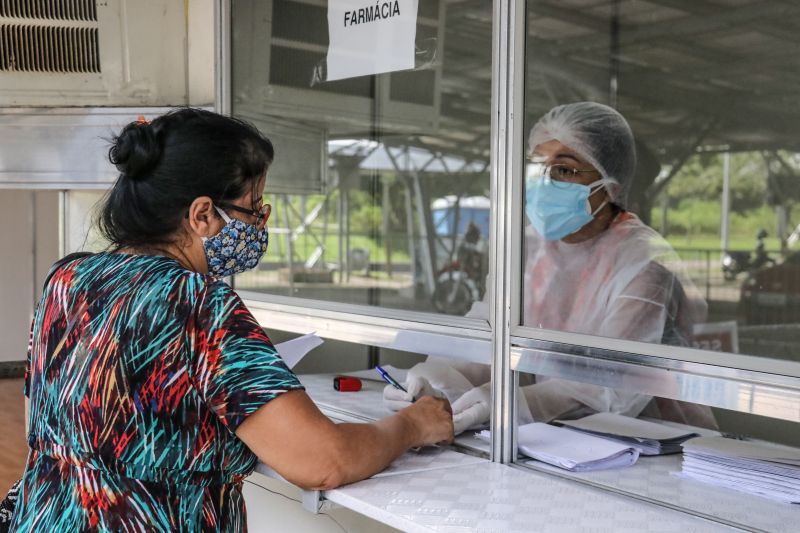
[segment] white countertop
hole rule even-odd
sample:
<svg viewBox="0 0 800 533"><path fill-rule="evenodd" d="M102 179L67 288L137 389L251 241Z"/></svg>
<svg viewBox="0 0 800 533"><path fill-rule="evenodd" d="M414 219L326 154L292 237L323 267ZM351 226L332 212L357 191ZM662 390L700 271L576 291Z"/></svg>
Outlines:
<svg viewBox="0 0 800 533"><path fill-rule="evenodd" d="M662 456L641 456L635 465L627 468L584 473L573 473L536 461L528 463L536 468L565 478L578 480L598 486L633 495L665 505L686 510L698 515L737 525L746 524L749 528L773 532L788 532L800 531L800 505L791 505L720 487L716 487L674 475L681 470L681 454Z"/></svg>
<svg viewBox="0 0 800 533"><path fill-rule="evenodd" d="M401 530L413 532L440 532L593 531L679 532L732 530L728 525L766 531L796 531L800 518L800 506L791 506L673 476L680 469L680 455L641 458L634 467L579 474L571 473L537 462L534 469L496 464L480 458L441 447L406 454L376 477L324 493L326 499ZM311 397L329 417L344 421L368 421L392 414L382 404L383 382L363 381L363 390L357 393L340 393L332 388L332 375L299 375ZM485 444L468 434L460 439L468 448L488 450ZM271 476L270 468L260 465L258 471Z"/></svg>
<svg viewBox="0 0 800 533"><path fill-rule="evenodd" d="M540 531L545 532L682 532L730 531L732 528L676 511L545 474L488 462L366 480L324 493L327 499L391 526L409 532L488 532L506 533Z"/></svg>

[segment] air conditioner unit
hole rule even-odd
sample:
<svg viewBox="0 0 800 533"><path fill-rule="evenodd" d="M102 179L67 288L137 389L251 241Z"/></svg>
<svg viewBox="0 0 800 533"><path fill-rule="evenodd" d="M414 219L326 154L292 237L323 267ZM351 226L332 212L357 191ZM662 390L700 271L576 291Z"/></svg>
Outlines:
<svg viewBox="0 0 800 533"><path fill-rule="evenodd" d="M325 64L328 46L327 0L232 0L232 92L234 113L255 120L259 115L268 120L270 116L296 120L318 125L332 136L339 134L351 135L360 131L366 134L376 127L394 133L431 133L438 125L444 28L444 0L420 0L417 28L418 50L436 58L427 68L327 82L313 83L315 72Z"/></svg>
<svg viewBox="0 0 800 533"><path fill-rule="evenodd" d="M187 2L172 0L2 0L0 4L0 106L144 106L205 105L213 102L213 0L194 0Z"/></svg>

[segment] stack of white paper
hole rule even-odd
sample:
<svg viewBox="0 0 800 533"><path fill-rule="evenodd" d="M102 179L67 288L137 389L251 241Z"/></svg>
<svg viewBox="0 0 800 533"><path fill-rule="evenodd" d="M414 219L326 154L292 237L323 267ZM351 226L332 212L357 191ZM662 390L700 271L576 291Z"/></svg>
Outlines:
<svg viewBox="0 0 800 533"><path fill-rule="evenodd" d="M683 465L681 475L692 479L749 493L788 503L800 503L800 450L792 448L759 441L743 441L720 437L705 437L690 440L684 443Z"/></svg>
<svg viewBox="0 0 800 533"><path fill-rule="evenodd" d="M519 427L517 438L519 452L534 459L574 472L584 472L629 466L635 463L640 453L632 447L583 433L542 423L531 423ZM490 440L490 432L485 430L479 433L479 438Z"/></svg>
<svg viewBox="0 0 800 533"><path fill-rule="evenodd" d="M660 455L680 452L682 443L691 438L698 437L698 434L690 430L666 426L656 423L611 413L597 413L578 420L561 420L555 421L567 427L617 441L628 446L634 447L643 455Z"/></svg>

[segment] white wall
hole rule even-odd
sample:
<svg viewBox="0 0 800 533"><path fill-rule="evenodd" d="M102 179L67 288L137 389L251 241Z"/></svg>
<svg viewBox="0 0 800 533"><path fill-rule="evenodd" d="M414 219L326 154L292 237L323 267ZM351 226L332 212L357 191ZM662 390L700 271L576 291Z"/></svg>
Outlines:
<svg viewBox="0 0 800 533"><path fill-rule="evenodd" d="M61 229L59 223L59 193L55 191L38 191L32 193L34 197L35 229L34 278L35 299L37 302L41 295L44 280L52 265L60 257L59 238Z"/></svg>
<svg viewBox="0 0 800 533"><path fill-rule="evenodd" d="M35 301L40 293L40 288L49 267L58 255L58 232L59 228L57 215L58 193L11 190L0 190L0 361L25 361L30 327Z"/></svg>
<svg viewBox="0 0 800 533"><path fill-rule="evenodd" d="M197 106L214 104L214 17L213 0L192 0L187 3L188 37L188 70L189 90L188 97L190 105Z"/></svg>

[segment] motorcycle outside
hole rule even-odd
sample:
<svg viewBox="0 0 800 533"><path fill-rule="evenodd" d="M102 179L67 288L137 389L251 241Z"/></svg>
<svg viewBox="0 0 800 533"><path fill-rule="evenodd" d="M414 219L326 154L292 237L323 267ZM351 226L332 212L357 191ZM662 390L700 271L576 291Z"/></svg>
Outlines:
<svg viewBox="0 0 800 533"><path fill-rule="evenodd" d="M436 283L432 298L434 306L438 312L462 316L468 312L474 303L481 300L485 292L485 281L488 268L488 259L484 250L479 243L480 234L475 225L471 224L465 237L458 248L456 257L437 272Z"/></svg>
<svg viewBox="0 0 800 533"><path fill-rule="evenodd" d="M766 266L771 266L775 264L775 260L769 256L766 252L756 253L755 258L752 257L750 252L744 251L727 251L723 253L722 262L722 267L724 279L728 281L733 281L741 273L752 273Z"/></svg>
<svg viewBox="0 0 800 533"><path fill-rule="evenodd" d="M438 272L433 297L434 305L438 312L462 316L468 312L474 302L478 301L482 297L478 285L462 267L458 261L453 261Z"/></svg>

